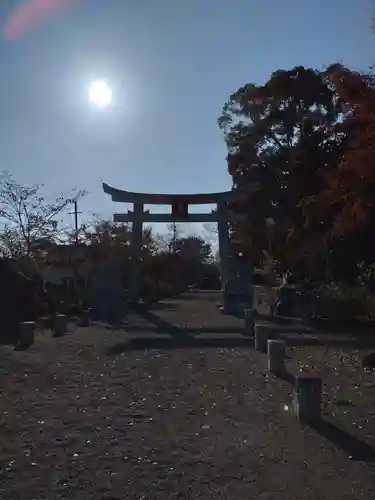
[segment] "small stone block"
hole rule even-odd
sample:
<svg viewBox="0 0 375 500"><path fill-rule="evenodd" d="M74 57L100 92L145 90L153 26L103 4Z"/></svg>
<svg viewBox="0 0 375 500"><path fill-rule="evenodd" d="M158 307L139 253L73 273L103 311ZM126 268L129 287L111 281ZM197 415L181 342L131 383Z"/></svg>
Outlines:
<svg viewBox="0 0 375 500"><path fill-rule="evenodd" d="M83 310L81 316L79 320L79 326L89 326L91 322L91 311L89 310Z"/></svg>
<svg viewBox="0 0 375 500"><path fill-rule="evenodd" d="M270 329L268 326L264 325L256 325L254 331L255 331L254 338L254 345L255 349L259 351L266 352L267 350L267 341L271 335Z"/></svg>
<svg viewBox="0 0 375 500"><path fill-rule="evenodd" d="M275 375L285 373L285 353L286 349L285 346L285 342L278 340L267 340L268 366L268 370Z"/></svg>
<svg viewBox="0 0 375 500"><path fill-rule="evenodd" d="M293 404L294 412L298 419L306 421L315 421L321 419L322 391L322 381L320 378L302 377L297 377L296 382L294 399Z"/></svg>
<svg viewBox="0 0 375 500"><path fill-rule="evenodd" d="M34 342L36 325L35 322L31 321L27 321L20 323L19 334L19 338L18 347L21 348L26 348L33 344Z"/></svg>
<svg viewBox="0 0 375 500"><path fill-rule="evenodd" d="M250 336L254 336L255 320L255 310L246 308L244 311L245 321L245 334Z"/></svg>
<svg viewBox="0 0 375 500"><path fill-rule="evenodd" d="M55 316L53 323L53 332L55 337L59 337L63 335L67 332L67 327L68 321L67 316L63 314L60 314Z"/></svg>

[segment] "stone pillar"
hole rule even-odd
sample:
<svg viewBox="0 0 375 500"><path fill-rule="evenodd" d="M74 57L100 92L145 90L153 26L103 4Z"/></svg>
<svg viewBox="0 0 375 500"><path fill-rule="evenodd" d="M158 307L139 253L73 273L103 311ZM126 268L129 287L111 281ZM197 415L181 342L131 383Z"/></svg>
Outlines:
<svg viewBox="0 0 375 500"><path fill-rule="evenodd" d="M296 382L293 404L294 412L298 419L308 421L318 421L321 417L322 393L322 380L319 378L301 377L297 377Z"/></svg>
<svg viewBox="0 0 375 500"><path fill-rule="evenodd" d="M142 242L143 222L143 203L134 203L131 240L130 251L131 258L130 277L129 289L130 299L133 302L139 302L140 287L141 275L140 271L141 267L140 256Z"/></svg>
<svg viewBox="0 0 375 500"><path fill-rule="evenodd" d="M269 372L278 375L285 373L285 353L286 349L285 342L278 340L271 340L273 339L267 341L268 364L268 368Z"/></svg>
<svg viewBox="0 0 375 500"><path fill-rule="evenodd" d="M262 352L266 352L267 350L267 342L271 336L272 334L271 330L270 329L267 325L256 325L255 327L254 344L255 349Z"/></svg>
<svg viewBox="0 0 375 500"><path fill-rule="evenodd" d="M35 322L31 321L26 321L19 324L19 336L17 348L23 350L21 349L26 349L34 343L36 325Z"/></svg>
<svg viewBox="0 0 375 500"><path fill-rule="evenodd" d="M84 326L89 326L91 321L91 310L87 309L82 311L78 322L78 325L81 326L86 327Z"/></svg>
<svg viewBox="0 0 375 500"><path fill-rule="evenodd" d="M244 312L245 320L245 334L249 336L254 336L255 324L255 313L254 309L252 309L246 308Z"/></svg>
<svg viewBox="0 0 375 500"><path fill-rule="evenodd" d="M227 211L225 203L217 203L218 225L218 234L219 250L220 260L221 282L223 289L228 276L228 262L230 243L228 228L228 224Z"/></svg>
<svg viewBox="0 0 375 500"><path fill-rule="evenodd" d="M67 331L68 319L66 315L64 314L57 314L54 319L53 322L53 332L55 337L60 337L64 335Z"/></svg>

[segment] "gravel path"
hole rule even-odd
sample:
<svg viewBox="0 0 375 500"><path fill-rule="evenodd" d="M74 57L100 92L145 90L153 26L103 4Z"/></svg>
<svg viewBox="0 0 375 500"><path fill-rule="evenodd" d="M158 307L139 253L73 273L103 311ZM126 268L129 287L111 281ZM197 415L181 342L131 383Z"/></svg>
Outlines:
<svg viewBox="0 0 375 500"><path fill-rule="evenodd" d="M283 406L290 403L292 390L290 384L267 375L265 355L254 352L245 339L235 347L208 344L203 339L201 346L179 348L162 340L166 337L160 329L161 342L159 348L148 348L147 341L140 345L130 339L156 336L145 320L130 316L129 333L98 326L79 328L72 326L69 334L59 339L52 338L49 331L37 336L36 344L25 352L16 352L7 347L0 347L0 498L5 500L108 499L234 499L238 500L371 499L375 481L371 463L362 461L309 427L298 424ZM352 377L343 387L348 401L348 387L357 382L359 353L347 354L352 361L345 363L339 350L324 352L316 348L293 347L289 367L295 373L302 368L315 370L324 355L329 357L327 380L326 411L334 425L343 416L344 432L357 432L357 444L369 439L370 425L358 429L350 423L356 410L360 407L361 420L370 409L354 400L353 406L337 406L340 391L332 392L333 382L339 380L332 366L340 360L342 374L353 371ZM217 313L212 298L197 297L154 311L155 315L178 326L197 328L199 321L206 327L240 328L238 320L225 318ZM371 378L360 379L361 401L365 394L371 395ZM191 325L185 307L195 311Z"/></svg>

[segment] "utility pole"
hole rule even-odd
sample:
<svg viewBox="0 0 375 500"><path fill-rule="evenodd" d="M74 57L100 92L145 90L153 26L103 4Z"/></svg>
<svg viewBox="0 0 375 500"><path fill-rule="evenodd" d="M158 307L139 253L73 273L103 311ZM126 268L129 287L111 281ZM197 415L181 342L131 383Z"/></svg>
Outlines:
<svg viewBox="0 0 375 500"><path fill-rule="evenodd" d="M175 222L173 224L173 228L172 245L173 250L174 254L176 252L176 248L177 232L177 226Z"/></svg>
<svg viewBox="0 0 375 500"><path fill-rule="evenodd" d="M79 241L78 234L78 214L79 214L83 212L78 212L78 204L76 199L74 202L74 212L70 212L69 215L74 215L75 225L75 244L78 246ZM74 285L75 289L77 289L78 283L78 273L76 257L75 255L72 261L72 264L74 276ZM78 247L77 249L78 252Z"/></svg>
<svg viewBox="0 0 375 500"><path fill-rule="evenodd" d="M78 203L76 199L74 202L74 212L69 213L70 215L74 215L75 223L75 242L78 246L79 239L78 238L78 214L80 214L83 212L78 212Z"/></svg>

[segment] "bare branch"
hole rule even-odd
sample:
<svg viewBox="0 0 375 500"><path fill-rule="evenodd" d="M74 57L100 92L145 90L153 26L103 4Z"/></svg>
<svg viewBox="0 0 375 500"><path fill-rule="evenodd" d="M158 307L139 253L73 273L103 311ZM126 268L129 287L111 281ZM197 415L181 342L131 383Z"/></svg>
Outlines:
<svg viewBox="0 0 375 500"><path fill-rule="evenodd" d="M6 241L8 242L11 253L14 246L12 242L17 234L18 248L23 248L24 255L29 255L31 250L32 244L39 239L50 239L57 235L58 231L55 228L51 227L51 223L56 216L69 205L86 194L84 191L74 191L68 194L62 193L50 202L46 200L45 196L41 193L42 186L37 184L32 186L26 186L16 182L8 172L4 172L0 177L0 218L7 229L3 231L1 246L6 246Z"/></svg>

